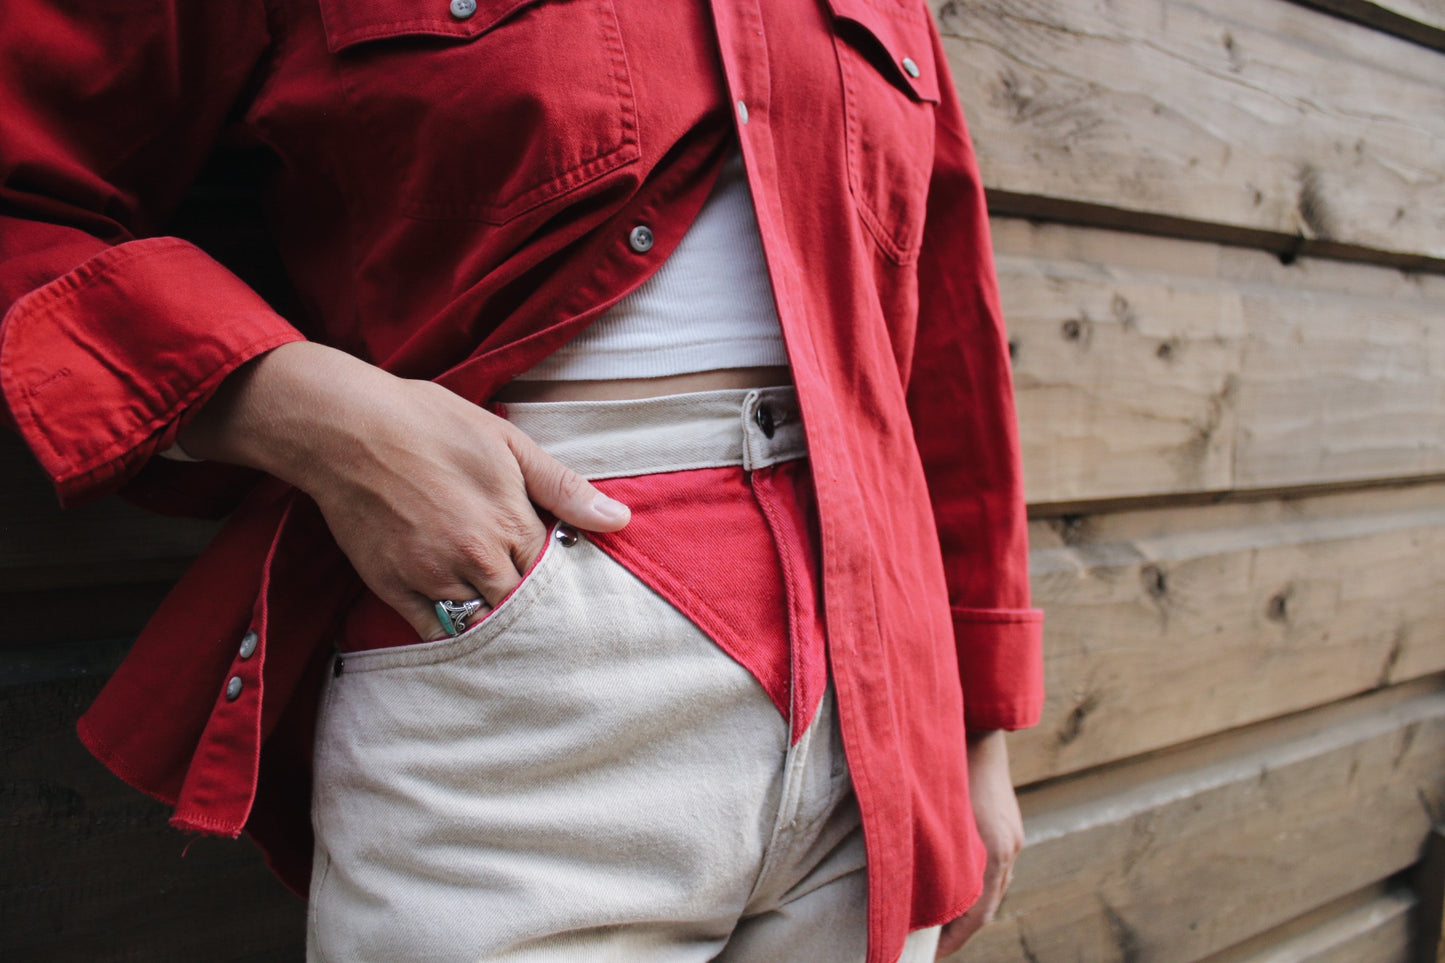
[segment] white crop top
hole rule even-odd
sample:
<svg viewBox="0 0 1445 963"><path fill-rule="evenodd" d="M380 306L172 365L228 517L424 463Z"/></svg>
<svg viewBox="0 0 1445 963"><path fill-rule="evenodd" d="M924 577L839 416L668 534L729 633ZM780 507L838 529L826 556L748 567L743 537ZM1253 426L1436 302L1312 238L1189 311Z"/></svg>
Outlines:
<svg viewBox="0 0 1445 963"><path fill-rule="evenodd" d="M530 370L518 376L518 380L601 380L661 377L717 369L788 365L788 361L741 156L735 150L723 167L714 189L678 246L655 274L589 325L578 336Z"/></svg>

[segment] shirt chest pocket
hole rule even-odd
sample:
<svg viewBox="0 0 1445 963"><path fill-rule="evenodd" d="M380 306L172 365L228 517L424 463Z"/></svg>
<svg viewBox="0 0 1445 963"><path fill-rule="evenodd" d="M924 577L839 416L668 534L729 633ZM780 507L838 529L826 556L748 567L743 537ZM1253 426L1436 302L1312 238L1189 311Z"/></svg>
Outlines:
<svg viewBox="0 0 1445 963"><path fill-rule="evenodd" d="M928 9L921 3L907 0L827 0L833 16L834 40L843 88L850 190L864 222L888 257L903 264L916 259L921 241L934 151L935 122L934 108L940 99Z"/></svg>
<svg viewBox="0 0 1445 963"><path fill-rule="evenodd" d="M398 204L403 215L425 219L467 219L502 224L639 158L635 101L613 0L320 0L326 35L349 106L355 113L366 163L379 174L375 203Z"/></svg>

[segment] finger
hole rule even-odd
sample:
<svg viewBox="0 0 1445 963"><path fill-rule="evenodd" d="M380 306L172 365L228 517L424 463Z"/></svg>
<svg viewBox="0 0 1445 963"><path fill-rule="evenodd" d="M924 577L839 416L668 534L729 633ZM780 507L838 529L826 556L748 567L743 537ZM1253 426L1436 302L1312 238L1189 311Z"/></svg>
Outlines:
<svg viewBox="0 0 1445 963"><path fill-rule="evenodd" d="M425 641L449 637L456 633L449 630L437 612L437 603L443 601L461 603L478 599L485 605L483 610L473 613L465 620L469 626L484 618L487 610L496 606L522 578L507 555L501 555L496 565L482 567L487 575L467 574L463 564L447 564L445 574L439 571L420 578L409 579L408 584L398 587L399 598L377 593L401 615Z"/></svg>
<svg viewBox="0 0 1445 963"><path fill-rule="evenodd" d="M531 506L526 505L526 518L520 521L520 530L513 537L510 555L513 565L520 577L525 577L545 548L547 543L548 529L536 515Z"/></svg>
<svg viewBox="0 0 1445 963"><path fill-rule="evenodd" d="M985 925L993 920L1002 902L1008 883L1006 875L1001 872L995 872L986 875L984 889L974 908L978 912L980 919L979 926Z"/></svg>
<svg viewBox="0 0 1445 963"><path fill-rule="evenodd" d="M992 858L986 868L982 892L972 907L962 916L945 926L941 933L938 957L941 958L957 951L985 925L993 919L1002 900L1010 872Z"/></svg>
<svg viewBox="0 0 1445 963"><path fill-rule="evenodd" d="M961 917L944 926L941 932L936 958L940 959L956 952L965 945L967 941L973 937L983 925L982 914L972 909Z"/></svg>
<svg viewBox="0 0 1445 963"><path fill-rule="evenodd" d="M411 626L420 638L425 641L433 641L446 638L450 636L440 622L435 610L435 600L430 600L419 594L412 594L403 599L389 603ZM464 597L476 597L474 593Z"/></svg>
<svg viewBox="0 0 1445 963"><path fill-rule="evenodd" d="M520 467L529 497L540 506L564 521L586 530L603 532L616 531L625 526L630 518L630 510L623 504L603 494L579 475L563 466L520 432L514 432L509 438L509 443Z"/></svg>
<svg viewBox="0 0 1445 963"><path fill-rule="evenodd" d="M465 581L476 588L454 600L459 601L480 596L489 607L495 607L512 592L521 581L527 566L517 563L510 554L500 556L496 561L473 561L461 574Z"/></svg>

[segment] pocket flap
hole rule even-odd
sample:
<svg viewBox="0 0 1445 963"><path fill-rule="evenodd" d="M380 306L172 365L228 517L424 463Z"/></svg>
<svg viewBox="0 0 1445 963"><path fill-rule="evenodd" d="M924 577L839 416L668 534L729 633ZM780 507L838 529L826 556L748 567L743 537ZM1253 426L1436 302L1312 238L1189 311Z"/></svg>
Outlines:
<svg viewBox="0 0 1445 963"><path fill-rule="evenodd" d="M919 101L939 102L939 89L928 10L922 3L896 0L827 0L834 18L853 25L867 35L874 50L864 50L879 69L885 72L889 79Z"/></svg>
<svg viewBox="0 0 1445 963"><path fill-rule="evenodd" d="M539 0L475 0L475 11L464 19L452 14L450 0L319 0L329 51L336 53L363 42L396 36L419 35L468 39L486 32L521 9L534 4Z"/></svg>

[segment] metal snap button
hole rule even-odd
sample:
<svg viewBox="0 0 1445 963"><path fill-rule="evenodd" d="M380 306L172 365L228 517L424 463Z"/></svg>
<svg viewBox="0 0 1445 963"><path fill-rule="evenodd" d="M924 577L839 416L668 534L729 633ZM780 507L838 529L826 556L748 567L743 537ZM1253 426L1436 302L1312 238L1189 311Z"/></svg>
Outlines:
<svg viewBox="0 0 1445 963"><path fill-rule="evenodd" d="M629 235L629 244L636 253L645 253L653 247L655 239L652 230L643 224L633 227Z"/></svg>
<svg viewBox="0 0 1445 963"><path fill-rule="evenodd" d="M459 20L464 20L468 19L476 12L477 6L476 0L451 0L449 8L452 15Z"/></svg>
<svg viewBox="0 0 1445 963"><path fill-rule="evenodd" d="M232 676L226 685L225 694L228 701L234 701L239 698L242 693L244 687L243 680L238 676Z"/></svg>
<svg viewBox="0 0 1445 963"><path fill-rule="evenodd" d="M240 658L244 660L250 658L256 650L259 640L259 634L253 630L248 631L244 634L240 644L239 651Z"/></svg>
<svg viewBox="0 0 1445 963"><path fill-rule="evenodd" d="M775 419L770 407L767 405L759 405L755 413L755 421L766 437L770 439L774 436L776 429L776 424Z"/></svg>
<svg viewBox="0 0 1445 963"><path fill-rule="evenodd" d="M577 532L569 526L559 524L554 533L555 540L565 547L570 547L576 544L578 537Z"/></svg>
<svg viewBox="0 0 1445 963"><path fill-rule="evenodd" d="M916 79L920 77L921 71L915 62L910 57L904 57L901 62L901 66L909 76Z"/></svg>

